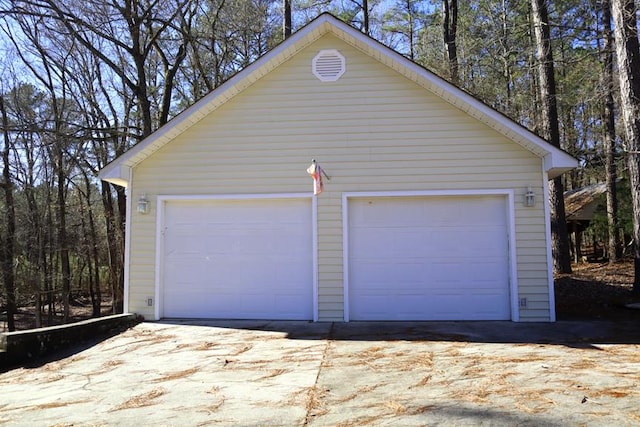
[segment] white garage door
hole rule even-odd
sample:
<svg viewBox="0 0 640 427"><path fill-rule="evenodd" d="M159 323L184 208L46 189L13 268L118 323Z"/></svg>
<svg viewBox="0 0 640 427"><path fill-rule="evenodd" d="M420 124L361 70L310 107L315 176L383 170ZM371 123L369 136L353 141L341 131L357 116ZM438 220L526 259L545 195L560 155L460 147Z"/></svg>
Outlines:
<svg viewBox="0 0 640 427"><path fill-rule="evenodd" d="M166 201L163 235L163 282L162 297L163 317L198 318L306 320L313 318L312 210L311 199L250 199L242 200Z"/></svg>
<svg viewBox="0 0 640 427"><path fill-rule="evenodd" d="M348 283L349 315L354 320L510 320L510 305L506 203L505 198L500 196L452 196L448 197L395 197L353 198L348 201L349 271Z"/></svg>

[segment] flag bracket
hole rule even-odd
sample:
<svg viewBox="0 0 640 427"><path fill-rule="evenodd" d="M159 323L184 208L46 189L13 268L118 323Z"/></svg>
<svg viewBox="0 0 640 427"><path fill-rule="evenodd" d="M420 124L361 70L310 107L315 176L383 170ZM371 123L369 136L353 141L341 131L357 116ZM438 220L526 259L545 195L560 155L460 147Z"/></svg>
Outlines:
<svg viewBox="0 0 640 427"><path fill-rule="evenodd" d="M320 168L320 171L325 178L329 181L331 180L330 175L329 177L323 168ZM317 161L314 159L312 159L312 165L311 167L315 170L317 170Z"/></svg>

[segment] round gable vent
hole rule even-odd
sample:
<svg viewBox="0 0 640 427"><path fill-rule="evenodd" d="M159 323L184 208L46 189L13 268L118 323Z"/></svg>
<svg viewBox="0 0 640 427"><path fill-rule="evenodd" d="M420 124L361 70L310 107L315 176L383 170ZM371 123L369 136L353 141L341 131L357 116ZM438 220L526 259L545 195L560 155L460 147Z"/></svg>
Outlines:
<svg viewBox="0 0 640 427"><path fill-rule="evenodd" d="M313 73L320 81L329 82L338 80L345 72L345 58L336 50L322 50L313 58L312 67Z"/></svg>

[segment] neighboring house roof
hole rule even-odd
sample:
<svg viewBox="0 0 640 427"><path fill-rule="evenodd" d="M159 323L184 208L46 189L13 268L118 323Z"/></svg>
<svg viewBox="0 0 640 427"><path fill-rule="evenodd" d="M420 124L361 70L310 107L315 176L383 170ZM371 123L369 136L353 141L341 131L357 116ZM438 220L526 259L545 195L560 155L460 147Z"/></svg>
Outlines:
<svg viewBox="0 0 640 427"><path fill-rule="evenodd" d="M585 187L568 191L564 193L566 221L588 221L592 220L597 207L601 204L602 200L600 196L606 192L606 183L598 183Z"/></svg>
<svg viewBox="0 0 640 427"><path fill-rule="evenodd" d="M544 168L551 179L578 166L577 160L565 152L557 148L507 117L485 104L466 92L326 12L295 33L273 49L175 117L155 132L134 146L101 170L98 176L103 180L126 187L130 178L131 169L190 127L260 79L303 49L326 34L331 34L367 54L421 86L520 145L544 160Z"/></svg>

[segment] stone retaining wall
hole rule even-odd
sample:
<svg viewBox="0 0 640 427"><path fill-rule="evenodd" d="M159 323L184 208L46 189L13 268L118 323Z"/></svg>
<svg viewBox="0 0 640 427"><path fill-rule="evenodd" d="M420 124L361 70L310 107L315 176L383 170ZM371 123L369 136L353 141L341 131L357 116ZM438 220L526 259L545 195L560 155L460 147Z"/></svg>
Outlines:
<svg viewBox="0 0 640 427"><path fill-rule="evenodd" d="M5 368L9 366L23 363L35 358L42 357L55 351L64 349L81 343L85 341L107 335L111 335L127 329L141 321L140 317L134 314L117 314L68 324L21 331L0 333L0 368Z"/></svg>

